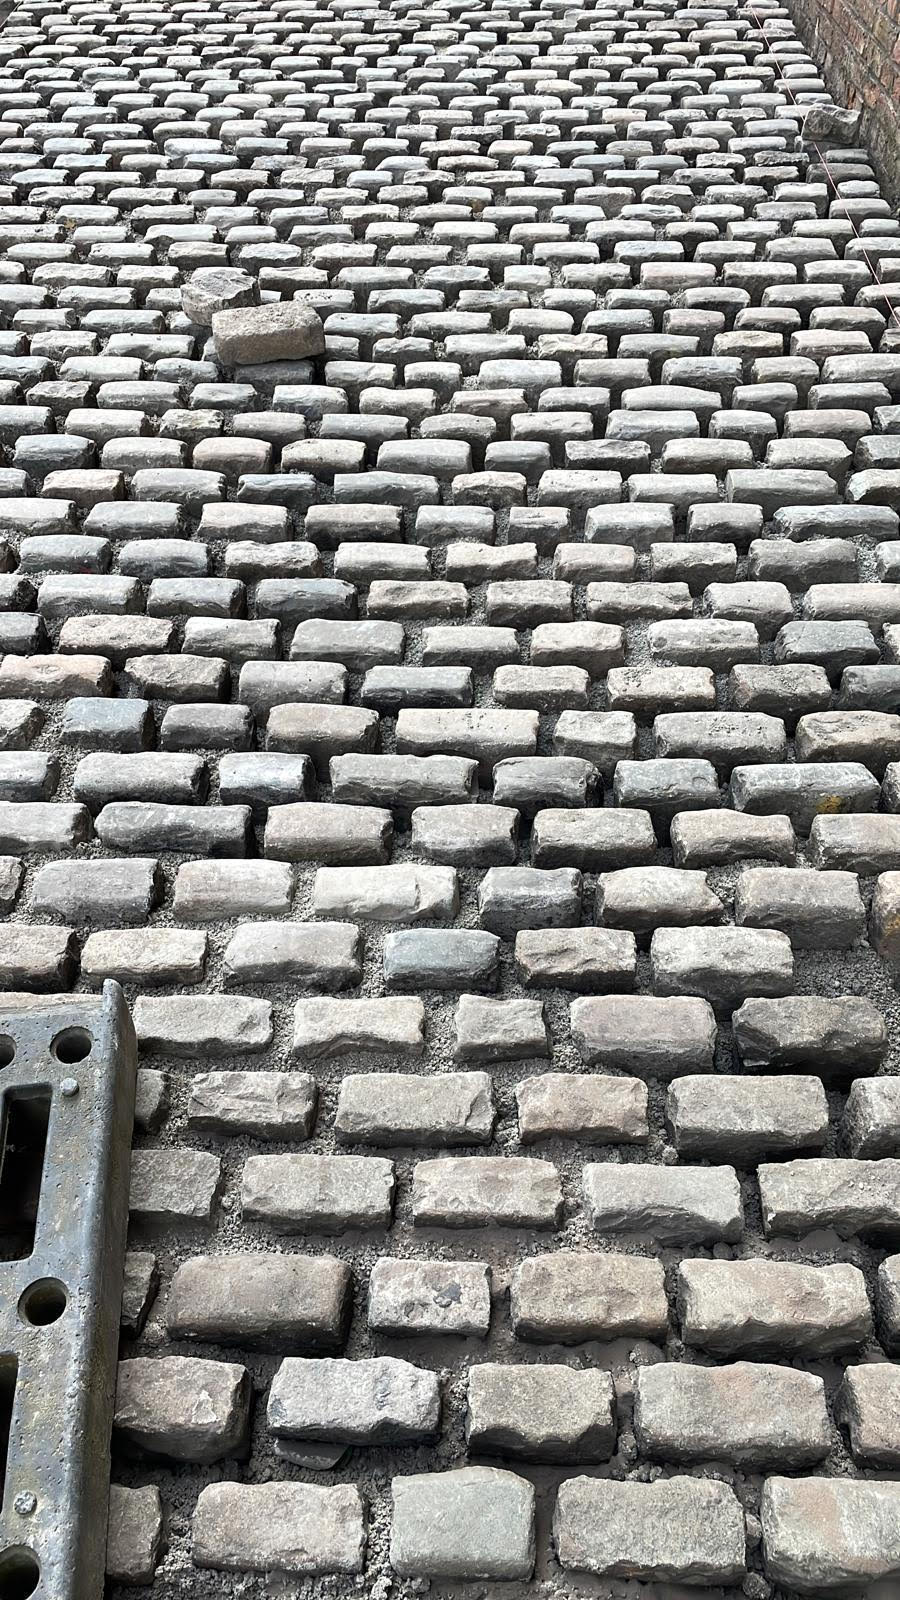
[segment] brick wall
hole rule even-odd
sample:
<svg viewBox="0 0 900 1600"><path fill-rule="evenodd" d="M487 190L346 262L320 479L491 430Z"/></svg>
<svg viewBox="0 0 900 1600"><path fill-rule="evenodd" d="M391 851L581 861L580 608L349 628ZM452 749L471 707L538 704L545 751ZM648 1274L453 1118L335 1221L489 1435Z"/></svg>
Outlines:
<svg viewBox="0 0 900 1600"><path fill-rule="evenodd" d="M876 162L885 191L892 200L900 200L900 0L793 0L793 14L799 31L818 64L823 68L827 84L838 103L863 109L863 137Z"/></svg>

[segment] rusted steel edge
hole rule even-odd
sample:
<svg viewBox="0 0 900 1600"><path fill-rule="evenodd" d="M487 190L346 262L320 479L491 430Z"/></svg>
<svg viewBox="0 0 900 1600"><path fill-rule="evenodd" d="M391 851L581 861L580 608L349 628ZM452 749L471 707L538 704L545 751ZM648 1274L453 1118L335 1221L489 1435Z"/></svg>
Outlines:
<svg viewBox="0 0 900 1600"><path fill-rule="evenodd" d="M101 997L0 996L0 1058L15 1054L0 1071L2 1098L49 1088L51 1096L43 1174L33 1251L27 1259L0 1261L0 1356L18 1361L0 1524L0 1600L99 1600L104 1584L112 1423L126 1232L137 1051L133 1026L120 986L107 980ZM27 1311L29 1286L48 1280L65 1288L66 1308L53 1322L29 1326ZM43 1318L58 1308L59 1288L45 1290L36 1315Z"/></svg>

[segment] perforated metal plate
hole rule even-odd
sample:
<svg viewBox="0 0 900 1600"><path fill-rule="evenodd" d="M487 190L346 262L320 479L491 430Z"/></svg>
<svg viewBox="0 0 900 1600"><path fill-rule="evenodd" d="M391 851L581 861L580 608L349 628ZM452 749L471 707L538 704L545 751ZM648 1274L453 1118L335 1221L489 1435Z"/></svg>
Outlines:
<svg viewBox="0 0 900 1600"><path fill-rule="evenodd" d="M136 1039L120 986L108 981L101 998L0 996L0 1449L7 1446L0 1513L0 1600L98 1600L104 1580L111 1423L114 1399L136 1073Z"/></svg>

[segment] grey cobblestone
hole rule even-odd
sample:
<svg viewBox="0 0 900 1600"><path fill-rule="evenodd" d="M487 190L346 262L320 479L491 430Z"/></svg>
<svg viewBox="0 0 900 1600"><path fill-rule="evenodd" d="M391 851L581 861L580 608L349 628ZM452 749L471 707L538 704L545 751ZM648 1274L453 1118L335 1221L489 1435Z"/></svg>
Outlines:
<svg viewBox="0 0 900 1600"><path fill-rule="evenodd" d="M852 109L837 106L791 20L791 0L456 4L309 0L278 7L16 1L0 23L0 902L7 923L0 986L26 1004L124 982L141 1044L122 1346L157 1454L114 1446L110 1582L167 1597L254 1596L268 1585L407 1600L423 1585L579 1594L593 1584L713 1585L725 1600L785 1600L895 1579L898 1083L900 868L900 242ZM178 1428L203 1424L205 1370L241 1372L241 1438L212 1461L172 1457ZM294 1424L265 1425L292 1366L298 1374ZM398 1368L428 1401L414 1415L396 1405Z"/></svg>

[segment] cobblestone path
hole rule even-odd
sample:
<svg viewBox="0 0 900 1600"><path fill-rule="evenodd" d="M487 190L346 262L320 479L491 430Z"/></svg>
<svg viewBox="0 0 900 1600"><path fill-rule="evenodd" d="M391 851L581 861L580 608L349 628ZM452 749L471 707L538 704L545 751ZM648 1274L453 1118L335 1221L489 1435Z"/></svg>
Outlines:
<svg viewBox="0 0 900 1600"><path fill-rule="evenodd" d="M900 234L849 116L833 107L783 4L612 0L182 0L22 0L0 30L0 978L6 991L87 993L116 976L131 1000L142 1054L111 1506L110 1578L158 1596L677 1598L697 1584L728 1600L899 1593L900 1547L900 1170L896 971L900 966L900 341Z"/></svg>

